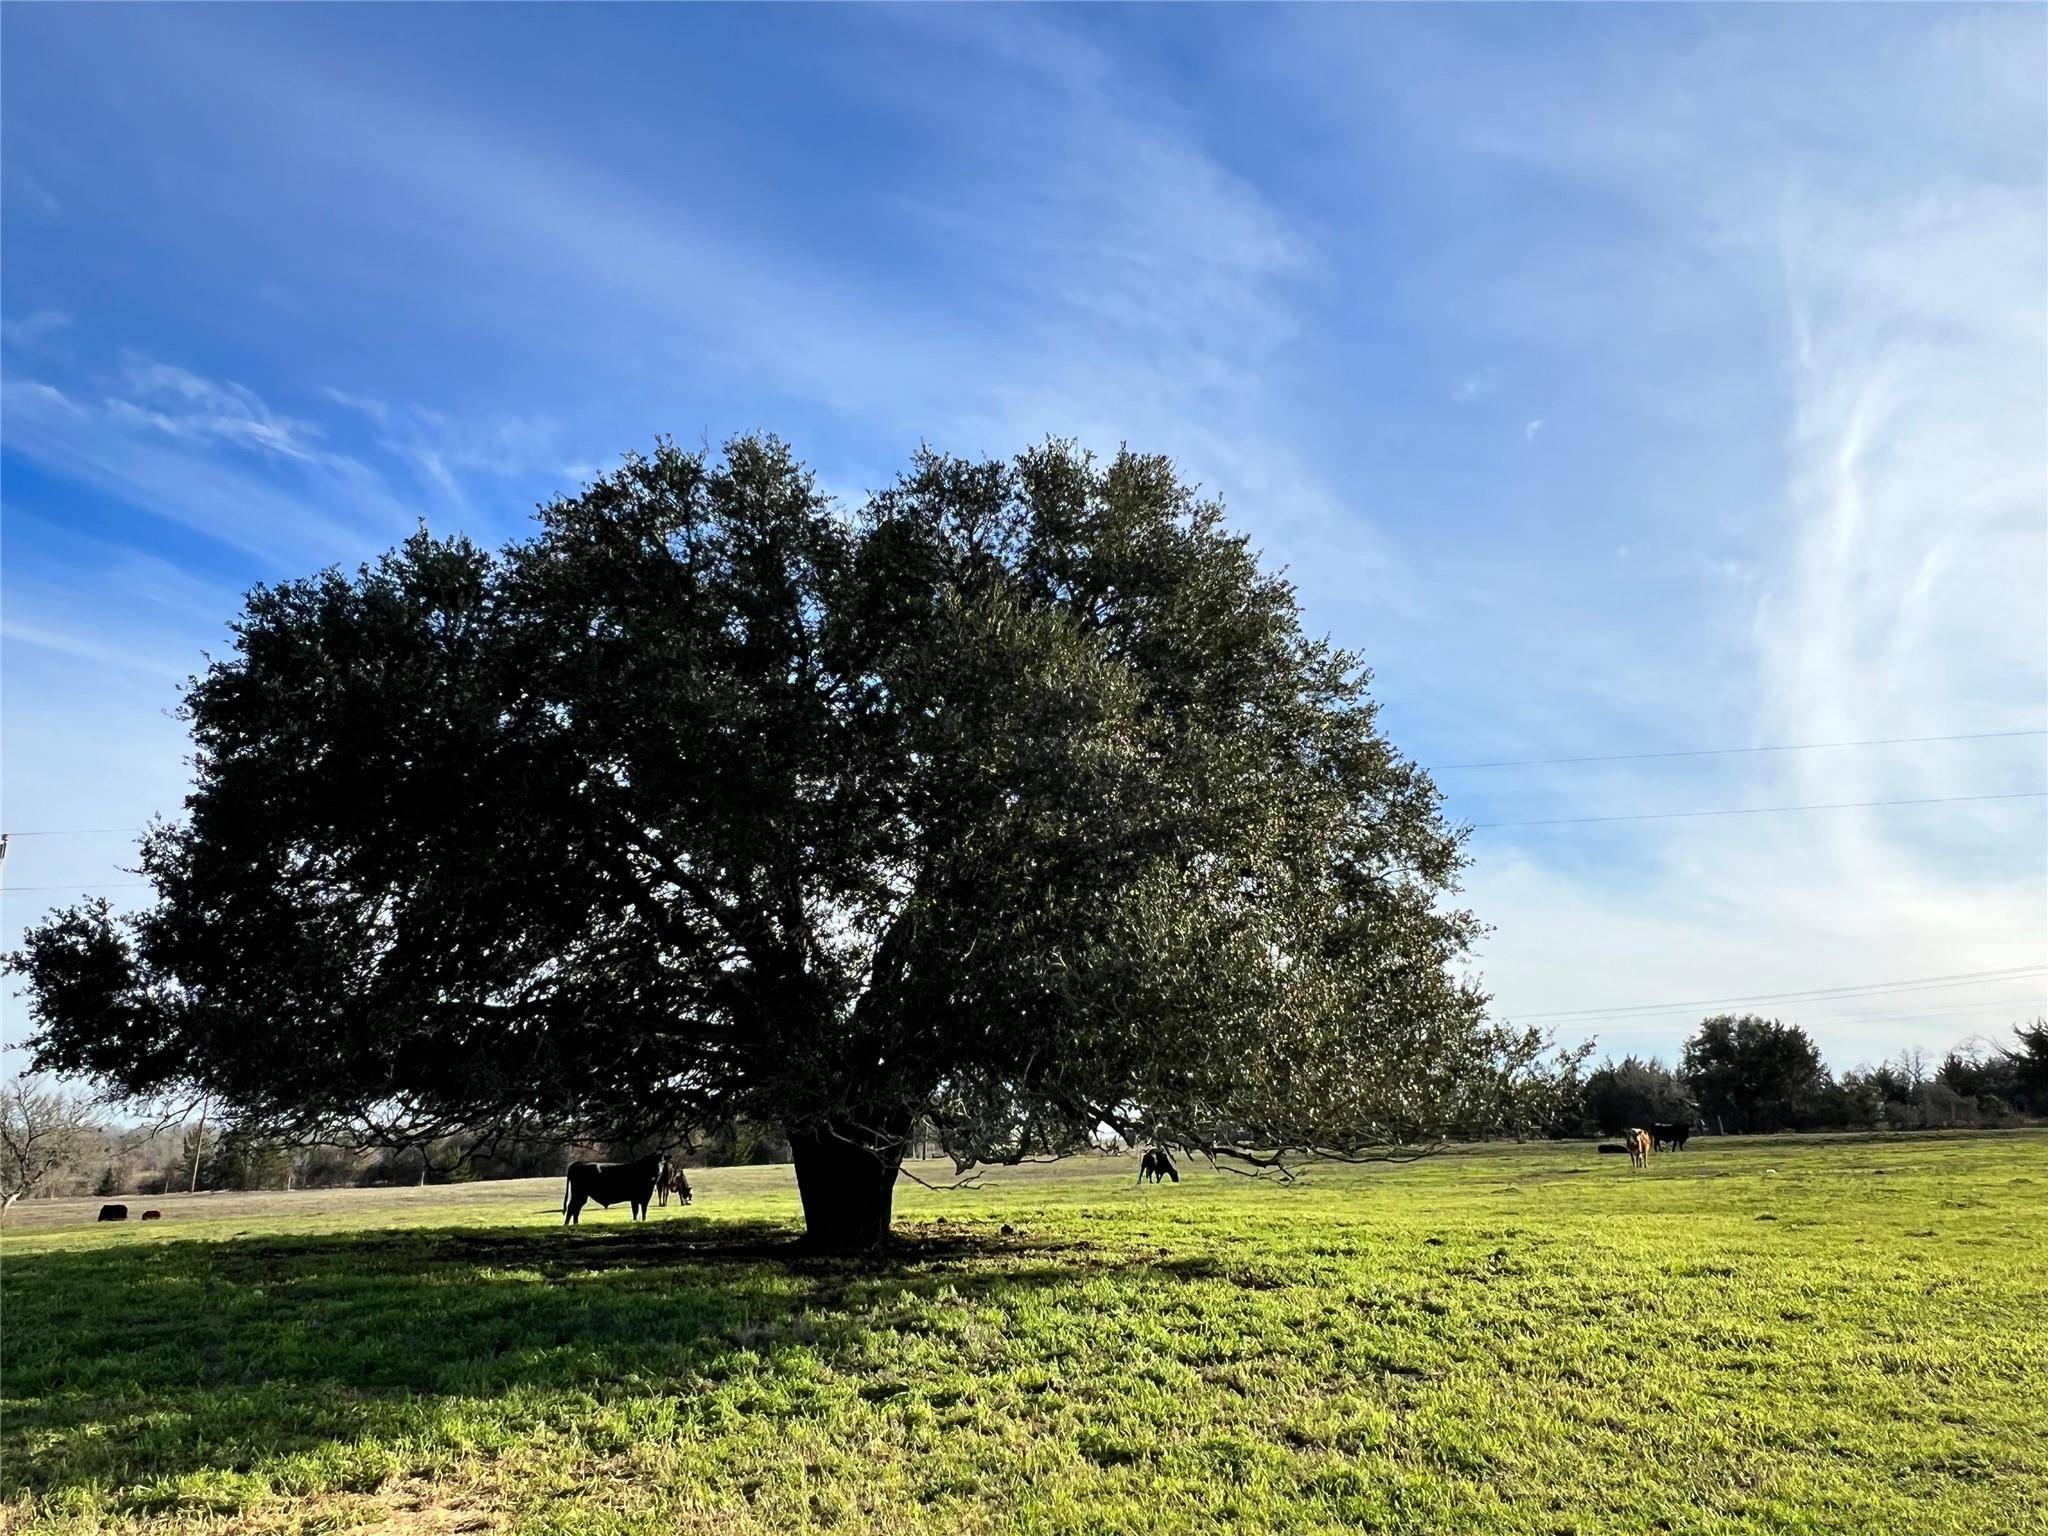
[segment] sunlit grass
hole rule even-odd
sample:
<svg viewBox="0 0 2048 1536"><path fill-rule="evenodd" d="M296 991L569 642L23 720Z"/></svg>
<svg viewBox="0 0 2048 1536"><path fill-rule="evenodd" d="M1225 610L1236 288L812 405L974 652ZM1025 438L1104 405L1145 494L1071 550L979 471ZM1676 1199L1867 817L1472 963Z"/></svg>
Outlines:
<svg viewBox="0 0 2048 1536"><path fill-rule="evenodd" d="M1640 1174L1583 1146L1491 1149L1403 1169L1331 1170L1289 1189L1194 1171L1182 1185L1138 1188L1132 1159L1017 1171L971 1193L903 1192L903 1251L877 1262L796 1261L775 1247L795 1231L795 1195L781 1169L704 1173L696 1206L631 1227L620 1210L560 1231L552 1184L163 1202L163 1224L93 1227L90 1206L31 1213L4 1238L4 1492L26 1528L603 1532L1417 1530L1497 1532L2048 1531L2048 1134L1697 1143Z"/></svg>

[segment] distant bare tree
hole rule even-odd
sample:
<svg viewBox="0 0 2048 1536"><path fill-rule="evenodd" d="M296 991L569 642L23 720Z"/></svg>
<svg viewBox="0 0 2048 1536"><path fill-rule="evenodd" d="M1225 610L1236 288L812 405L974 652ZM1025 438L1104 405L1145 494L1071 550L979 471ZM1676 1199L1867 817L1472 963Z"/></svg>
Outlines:
<svg viewBox="0 0 2048 1536"><path fill-rule="evenodd" d="M33 1191L55 1172L73 1167L99 1150L101 1129L90 1100L44 1085L28 1074L20 1074L0 1089L0 1213Z"/></svg>
<svg viewBox="0 0 2048 1536"><path fill-rule="evenodd" d="M1896 1069L1903 1078L1909 1090L1917 1090L1933 1078L1936 1070L1929 1052L1924 1047L1915 1046L1901 1050L1895 1059Z"/></svg>

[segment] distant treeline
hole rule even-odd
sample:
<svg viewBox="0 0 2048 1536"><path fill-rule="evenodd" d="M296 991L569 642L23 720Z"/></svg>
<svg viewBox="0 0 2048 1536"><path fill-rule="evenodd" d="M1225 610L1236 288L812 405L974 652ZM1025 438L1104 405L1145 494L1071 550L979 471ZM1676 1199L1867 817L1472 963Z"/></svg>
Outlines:
<svg viewBox="0 0 2048 1536"><path fill-rule="evenodd" d="M1559 1137L1611 1134L1627 1127L1688 1120L1709 1134L1839 1130L1910 1130L2010 1125L2048 1119L2048 1020L2015 1027L2007 1044L1985 1043L1938 1058L1916 1049L1876 1066L1832 1073L1809 1035L1797 1025L1755 1016L1721 1015L1702 1021L1673 1068L1652 1057L1610 1058L1562 1090L1550 1124L1521 1127L1524 1135ZM329 1146L293 1147L264 1140L236 1126L173 1126L152 1131L95 1125L73 1137L67 1156L35 1185L34 1195L145 1195L188 1190L314 1189L559 1176L573 1158L631 1158L645 1146L456 1135L412 1145L366 1150ZM693 1133L678 1160L699 1167L789 1162L789 1141L772 1127L736 1122ZM936 1132L920 1126L911 1150L918 1157L936 1151Z"/></svg>
<svg viewBox="0 0 2048 1536"><path fill-rule="evenodd" d="M2009 1044L1987 1042L1937 1058L1914 1049L1876 1066L1831 1073L1811 1037L1799 1026L1752 1015L1707 1018L1685 1045L1676 1068L1632 1055L1603 1063L1584 1077L1576 1117L1568 1113L1553 1132L1593 1131L1609 1135L1627 1127L1689 1120L1708 1132L1751 1133L1856 1129L1907 1130L2007 1125L2048 1118L2048 1020L2015 1027Z"/></svg>
<svg viewBox="0 0 2048 1536"><path fill-rule="evenodd" d="M72 1153L35 1187L36 1196L151 1194L188 1191L323 1189L560 1176L575 1159L625 1159L645 1150L638 1144L596 1142L573 1144L461 1133L411 1145L362 1150L336 1146L287 1146L230 1126L175 1125L162 1129L104 1126L76 1139ZM777 1131L741 1122L694 1134L680 1161L700 1167L788 1162L790 1145Z"/></svg>
<svg viewBox="0 0 2048 1536"><path fill-rule="evenodd" d="M262 1139L234 1126L175 1125L158 1130L97 1125L74 1140L72 1153L35 1186L37 1197L241 1190L325 1189L562 1176L570 1160L624 1160L648 1150L642 1143L575 1143L462 1133L412 1145L365 1150L323 1145L293 1147ZM791 1158L791 1144L778 1130L741 1121L691 1133L686 1149L676 1144L676 1160L692 1167L787 1163ZM936 1152L936 1132L921 1126L913 1137L913 1156Z"/></svg>

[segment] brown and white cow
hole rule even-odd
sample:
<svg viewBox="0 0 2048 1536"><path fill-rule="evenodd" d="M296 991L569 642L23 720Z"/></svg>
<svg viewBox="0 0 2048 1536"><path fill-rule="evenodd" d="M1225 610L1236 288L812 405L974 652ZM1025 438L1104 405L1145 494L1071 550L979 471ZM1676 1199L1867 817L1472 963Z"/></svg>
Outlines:
<svg viewBox="0 0 2048 1536"><path fill-rule="evenodd" d="M1652 1150L1652 1139L1647 1131L1639 1128L1630 1128L1624 1134L1624 1142L1628 1150L1632 1167L1639 1168L1646 1167Z"/></svg>

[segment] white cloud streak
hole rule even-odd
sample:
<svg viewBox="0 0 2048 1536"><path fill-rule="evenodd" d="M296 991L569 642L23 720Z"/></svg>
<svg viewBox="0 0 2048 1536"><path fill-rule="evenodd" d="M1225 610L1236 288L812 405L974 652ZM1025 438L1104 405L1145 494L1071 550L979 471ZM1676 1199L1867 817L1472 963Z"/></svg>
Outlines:
<svg viewBox="0 0 2048 1536"><path fill-rule="evenodd" d="M1545 166L1656 210L1663 259L1688 240L1755 249L1781 277L1784 474L1780 500L1758 524L1765 571L1735 562L1750 617L1742 682L1755 739L1849 740L1877 735L2034 728L2048 717L2048 273L2040 169L2015 182L1960 152L1921 174L1875 177L1872 164L1786 175L1775 160L1731 161L1681 123L1637 136L1630 104L1593 97L1583 123L1559 127L1568 148ZM1515 844L1480 837L1473 898L1497 927L1484 966L1506 1009L1536 1012L1602 1000L1801 988L2037 962L2048 956L2048 835L2039 801L1835 813L1755 825L1717 823L1628 833L1629 873L1598 854L1623 843L1582 833ZM2039 741L1965 747L1795 754L1761 772L1756 799L1839 800L2040 790L2048 776ZM1908 1001L1894 1016L1812 1024L1829 1055L1844 1064L1914 1042L1939 1048L1983 1026ZM1691 60L1692 97L1734 120L1783 117L1741 77L1705 74ZM1666 1019L1602 1030L1617 1049L1672 1045L1686 1026ZM1634 777L1577 781L1617 809L1656 808ZM1520 158L1538 153L1529 135L1503 135L1495 147ZM1679 188L1704 211L1689 224L1673 201ZM1920 79L1923 106L1941 112L1941 89Z"/></svg>

